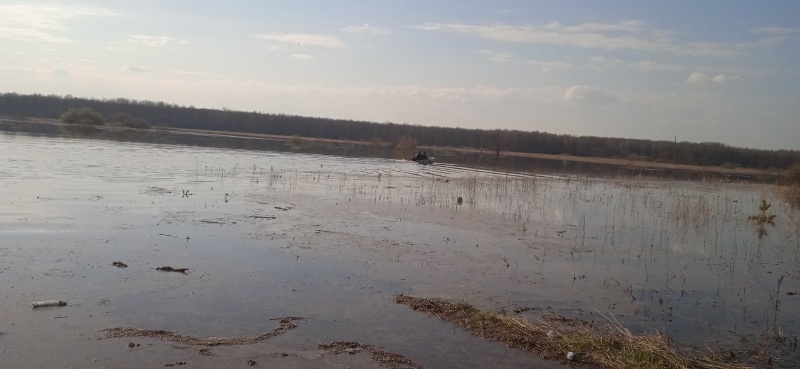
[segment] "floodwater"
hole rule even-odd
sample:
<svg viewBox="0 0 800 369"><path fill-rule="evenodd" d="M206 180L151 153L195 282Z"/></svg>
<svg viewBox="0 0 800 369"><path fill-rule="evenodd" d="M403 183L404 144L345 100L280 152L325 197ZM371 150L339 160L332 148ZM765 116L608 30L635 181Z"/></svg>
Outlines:
<svg viewBox="0 0 800 369"><path fill-rule="evenodd" d="M485 367L516 368L559 366L493 342L488 342L392 302L392 296L399 293L466 301L486 309L530 308L528 318L538 319L544 314L602 321L612 316L635 333L663 330L680 346L699 350L767 348L779 366L790 366L798 360L796 341L800 323L800 269L800 212L783 202L772 186L720 180L693 182L613 175L595 177L537 167L537 171L494 171L486 166L441 163L427 167L355 146L289 148L285 142L200 135L148 134L78 134L74 132L0 133L0 331L0 367L157 367L184 360L192 367L245 366L248 359L266 367L377 367L368 354L332 355L317 348L317 344L353 340L405 356L429 368ZM124 326L180 332L185 335L228 337L256 336L276 328L274 317L304 317L293 330L257 344L211 348L215 356L198 355L198 348L145 338L101 339L103 329ZM763 198L776 222L760 231L747 217L756 214ZM66 300L68 306L33 310L30 303L50 299ZM188 274L155 271L162 266L190 269ZM115 268L113 261L123 261L129 268Z"/></svg>

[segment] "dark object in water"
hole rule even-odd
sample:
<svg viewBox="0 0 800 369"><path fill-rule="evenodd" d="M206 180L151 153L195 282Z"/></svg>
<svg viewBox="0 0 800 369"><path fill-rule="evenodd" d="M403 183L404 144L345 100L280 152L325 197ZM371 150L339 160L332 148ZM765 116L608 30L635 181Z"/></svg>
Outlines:
<svg viewBox="0 0 800 369"><path fill-rule="evenodd" d="M175 268L168 266L163 266L165 267L160 267L154 268L159 271L170 272L176 272L185 274L187 273L189 269L187 268Z"/></svg>
<svg viewBox="0 0 800 369"><path fill-rule="evenodd" d="M46 300L48 301L44 301L36 302L32 303L32 308L36 308L51 307L57 306L59 307L68 305L67 304L67 302L62 300Z"/></svg>
<svg viewBox="0 0 800 369"><path fill-rule="evenodd" d="M116 261L111 264L114 266L120 268L127 268L128 266L128 265L120 261Z"/></svg>
<svg viewBox="0 0 800 369"><path fill-rule="evenodd" d="M435 163L434 162L434 158L432 157L424 159L410 159L413 161L419 164L427 165Z"/></svg>

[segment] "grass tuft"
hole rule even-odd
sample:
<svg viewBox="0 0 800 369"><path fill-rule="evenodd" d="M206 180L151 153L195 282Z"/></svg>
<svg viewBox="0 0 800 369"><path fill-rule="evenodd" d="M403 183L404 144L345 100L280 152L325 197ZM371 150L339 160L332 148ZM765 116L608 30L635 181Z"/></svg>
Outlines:
<svg viewBox="0 0 800 369"><path fill-rule="evenodd" d="M395 296L395 302L406 305L415 310L435 316L441 320L458 325L474 335L504 343L510 347L534 353L543 358L550 359L565 360L567 352L574 352L578 354L576 362L612 369L741 369L750 368L743 364L726 360L719 356L712 355L692 356L681 352L674 348L666 336L658 332L647 335L634 335L614 319L608 319L609 324L604 331L593 324L584 324L557 326L544 322L536 323L492 311L478 309L465 302L452 303L441 299L414 297L402 294Z"/></svg>

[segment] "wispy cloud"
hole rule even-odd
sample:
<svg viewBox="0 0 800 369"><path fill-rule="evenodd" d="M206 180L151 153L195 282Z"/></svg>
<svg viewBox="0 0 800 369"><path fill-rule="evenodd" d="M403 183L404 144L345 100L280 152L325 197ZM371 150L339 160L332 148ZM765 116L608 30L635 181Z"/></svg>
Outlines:
<svg viewBox="0 0 800 369"><path fill-rule="evenodd" d="M271 34L251 35L254 37L265 40L286 43L291 43L308 46L315 46L333 48L338 48L343 46L343 42L333 35L315 34L285 34L273 33Z"/></svg>
<svg viewBox="0 0 800 369"><path fill-rule="evenodd" d="M382 35L391 33L387 30L379 27L371 26L367 23L359 26L350 26L341 28L341 31L353 33L364 33L376 35Z"/></svg>
<svg viewBox="0 0 800 369"><path fill-rule="evenodd" d="M574 103L587 104L598 104L611 102L615 100L613 96L596 87L587 85L576 85L568 88L563 96L563 100Z"/></svg>
<svg viewBox="0 0 800 369"><path fill-rule="evenodd" d="M132 43L144 45L152 47L163 47L167 46L171 44L187 44L188 42L184 40L179 40L171 37L165 36L136 35L132 35L127 37L127 42Z"/></svg>
<svg viewBox="0 0 800 369"><path fill-rule="evenodd" d="M0 5L0 39L5 39L19 41L32 41L56 43L70 42L70 40L60 35L67 29L65 24L69 19L86 16L112 16L117 14L104 9L93 7L69 6L45 5Z"/></svg>
<svg viewBox="0 0 800 369"><path fill-rule="evenodd" d="M513 57L512 54L496 52L488 50L481 50L478 52L488 56L489 60L500 63L512 63L526 65L538 68L545 72L551 72L570 69L573 66L569 63L558 61L547 61L529 60Z"/></svg>
<svg viewBox="0 0 800 369"><path fill-rule="evenodd" d="M624 64L621 60L615 59L599 56L591 56L589 60L581 65L581 68L584 69L596 71L604 71L617 68Z"/></svg>
<svg viewBox="0 0 800 369"><path fill-rule="evenodd" d="M740 80L741 77L734 75L719 74L715 76L711 76L705 73L695 72L690 74L686 81L687 83L697 85L706 85L714 83L724 83L732 81Z"/></svg>
<svg viewBox="0 0 800 369"><path fill-rule="evenodd" d="M124 65L123 65L122 69L128 71L142 73L148 73L152 72L152 70L148 68L134 65L126 64Z"/></svg>
<svg viewBox="0 0 800 369"><path fill-rule="evenodd" d="M308 60L313 59L313 56L305 54L296 53L289 56L296 59L304 60Z"/></svg>
<svg viewBox="0 0 800 369"><path fill-rule="evenodd" d="M783 42L796 35L800 34L800 29L796 28L776 27L757 27L751 29L749 33L755 34L761 37L756 43L760 45L773 46Z"/></svg>
<svg viewBox="0 0 800 369"><path fill-rule="evenodd" d="M727 45L715 43L681 43L673 38L672 32L648 27L645 23L637 21L627 21L613 24L587 23L570 26L565 26L555 22L540 26L519 26L503 24L479 25L452 23L429 23L412 26L416 29L426 31L442 31L468 35L503 42L561 45L590 49L615 50L634 50L685 55L727 57L735 55L734 50Z"/></svg>

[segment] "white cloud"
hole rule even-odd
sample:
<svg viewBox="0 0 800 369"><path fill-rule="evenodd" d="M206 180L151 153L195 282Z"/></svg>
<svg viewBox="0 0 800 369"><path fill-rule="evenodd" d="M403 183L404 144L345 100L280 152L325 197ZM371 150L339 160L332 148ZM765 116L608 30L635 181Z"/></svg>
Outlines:
<svg viewBox="0 0 800 369"><path fill-rule="evenodd" d="M661 70L666 71L684 71L688 67L675 64L663 63L650 60L640 60L639 62L631 64L631 67L647 71Z"/></svg>
<svg viewBox="0 0 800 369"><path fill-rule="evenodd" d="M739 80L741 79L739 76L735 75L729 75L719 74L721 75L714 76L712 79L713 82L720 83L724 83L726 82Z"/></svg>
<svg viewBox="0 0 800 369"><path fill-rule="evenodd" d="M170 44L176 43L181 44L187 44L188 42L183 40L179 40L171 37L165 36L159 36L137 35L130 35L127 40L130 43L140 44L152 47L164 47Z"/></svg>
<svg viewBox="0 0 800 369"><path fill-rule="evenodd" d="M349 26L340 29L345 32L356 33L366 33L376 35L382 35L391 33L387 30L379 27L371 26L367 22L363 25L359 26Z"/></svg>
<svg viewBox="0 0 800 369"><path fill-rule="evenodd" d="M56 43L70 42L67 38L61 36L67 29L65 23L72 18L87 16L112 16L117 14L104 9L93 7L47 5L0 5L0 39L5 39L19 41L34 41Z"/></svg>
<svg viewBox="0 0 800 369"><path fill-rule="evenodd" d="M297 54L292 54L291 57L296 59L307 60L313 59L313 57L309 55L305 54L295 53Z"/></svg>
<svg viewBox="0 0 800 369"><path fill-rule="evenodd" d="M738 75L730 75L720 74L712 77L705 73L697 72L693 72L686 80L687 83L698 85L707 85L713 83L723 83L737 80L741 79Z"/></svg>
<svg viewBox="0 0 800 369"><path fill-rule="evenodd" d="M426 31L444 31L468 35L503 42L563 45L589 49L616 50L634 50L676 54L681 55L709 56L726 57L735 55L735 52L726 45L714 43L690 43L682 44L672 38L672 32L648 27L644 23L636 21L629 21L611 24L589 23L570 26L563 26L556 22L541 26L518 26L502 24L480 25L453 23L429 23L412 26L416 29Z"/></svg>
<svg viewBox="0 0 800 369"><path fill-rule="evenodd" d="M616 68L624 64L621 60L617 59L612 59L600 56L592 56L586 63L582 65L582 68L585 69L597 71L603 71Z"/></svg>
<svg viewBox="0 0 800 369"><path fill-rule="evenodd" d="M254 37L269 41L274 41L286 43L291 43L308 46L314 46L334 48L342 47L343 43L336 37L331 35L315 34L283 34L273 33L273 34L251 35Z"/></svg>
<svg viewBox="0 0 800 369"><path fill-rule="evenodd" d="M132 65L128 64L124 64L122 68L124 70L134 72L139 72L148 73L152 72L152 70L148 68Z"/></svg>
<svg viewBox="0 0 800 369"><path fill-rule="evenodd" d="M707 74L698 72L693 72L685 81L691 84L701 85L705 85L709 83L711 79L710 78Z"/></svg>
<svg viewBox="0 0 800 369"><path fill-rule="evenodd" d="M568 63L559 61L549 61L527 60L514 57L511 54L495 52L488 50L480 50L479 53L489 56L489 60L500 63L513 63L531 66L539 68L545 72L551 72L570 69L572 65Z"/></svg>
<svg viewBox="0 0 800 369"><path fill-rule="evenodd" d="M577 85L569 87L563 97L563 100L576 103L586 103L590 104L611 102L615 100L612 96L595 87L587 85Z"/></svg>

